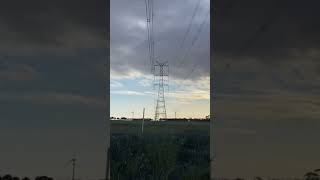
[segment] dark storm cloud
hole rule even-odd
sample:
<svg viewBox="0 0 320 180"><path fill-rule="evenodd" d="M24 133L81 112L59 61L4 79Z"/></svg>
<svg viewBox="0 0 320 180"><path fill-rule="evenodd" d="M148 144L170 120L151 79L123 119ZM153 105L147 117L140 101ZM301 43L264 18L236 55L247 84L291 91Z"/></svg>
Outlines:
<svg viewBox="0 0 320 180"><path fill-rule="evenodd" d="M35 104L42 104L46 105L47 104L65 105L70 105L74 104L81 105L96 106L101 108L105 108L105 102L101 99L93 97L87 96L89 97L68 93L60 93L52 92L50 93L45 93L23 94L0 94L0 98L2 101L5 100Z"/></svg>
<svg viewBox="0 0 320 180"><path fill-rule="evenodd" d="M212 53L214 87L212 92L214 97L213 102L213 115L215 119L215 149L217 154L215 171L217 176L240 177L250 177L258 175L266 177L275 176L294 176L301 177L309 167L315 166L319 160L312 157L317 157L316 152L320 147L316 142L316 138L320 135L318 130L320 126L318 119L320 110L319 101L320 83L320 75L318 70L320 54L320 22L316 19L320 19L319 1L312 0L303 2L294 0L267 0L263 1L247 0L242 1L232 0L224 1L213 1L214 14L213 21L212 41L214 49ZM244 134L243 131L256 132ZM247 167L242 167L243 163Z"/></svg>
<svg viewBox="0 0 320 180"><path fill-rule="evenodd" d="M214 4L216 17L214 26L213 39L215 65L216 79L220 86L217 85L218 90L224 89L221 83L227 81L229 77L237 77L232 80L234 85L240 82L250 86L255 86L264 80L268 82L261 86L271 87L274 86L289 89L302 90L302 84L309 87L309 89L319 88L320 84L318 83L319 75L317 68L320 63L318 60L320 56L320 23L314 19L320 19L320 14L316 7L319 5L319 1L308 1L308 3L302 3L299 1L253 1L248 0L240 2L234 1L218 1ZM223 85L230 86L230 83Z"/></svg>
<svg viewBox="0 0 320 180"><path fill-rule="evenodd" d="M39 0L21 1L3 1L0 6L0 138L2 150L0 155L1 163L1 173L10 173L17 176L35 176L46 174L57 179L69 176L68 166L62 167L71 156L75 151L79 160L77 178L97 179L104 176L105 154L105 129L104 124L106 112L106 72L107 54L108 12L107 1L101 0L49 0L43 1Z"/></svg>
<svg viewBox="0 0 320 180"><path fill-rule="evenodd" d="M86 51L84 50L76 55L70 56L71 55L59 56L38 55L28 56L14 56L4 59L0 58L2 61L1 63L0 74L3 81L0 84L1 92L11 92L15 93L26 92L34 93L39 92L39 93L52 92L73 93L82 95L95 97L100 96L102 99L105 95L105 76L106 70L105 66L106 60L105 49L98 49L94 50L90 49Z"/></svg>
<svg viewBox="0 0 320 180"><path fill-rule="evenodd" d="M22 64L3 64L0 68L0 80L5 81L21 81L34 80L37 78L38 74L36 70L31 66L26 65Z"/></svg>
<svg viewBox="0 0 320 180"><path fill-rule="evenodd" d="M106 2L102 0L97 0L93 1L87 0L71 0L65 1L61 0L49 1L34 0L28 1L17 1L15 0L3 2L0 7L0 36L1 40L0 45L2 54L13 54L24 53L38 54L42 51L47 52L68 52L83 48L87 48L106 47L106 38L107 28L106 24L107 20Z"/></svg>
<svg viewBox="0 0 320 180"><path fill-rule="evenodd" d="M319 33L320 27L320 23L314 19L319 19L320 15L317 9L319 2L312 0L307 3L301 3L301 1L290 1L286 0L278 1L260 1L247 0L239 2L235 1L230 1L234 5L228 9L227 3L228 1L222 1L214 4L216 10L214 15L216 15L214 34L214 43L216 54L232 55L236 53L243 55L259 57L261 59L269 59L269 57L280 56L282 60L287 60L288 52L290 48L298 48L300 51L305 49L319 48L319 43L320 37Z"/></svg>
<svg viewBox="0 0 320 180"><path fill-rule="evenodd" d="M185 2L174 0L176 1L156 1L154 6L155 48L155 55L156 59L167 60L169 61L171 77L176 78L185 78L187 74L191 72L196 63L197 67L188 79L198 79L209 74L209 18L207 19L206 24L203 28L198 39L185 59L183 68L179 66L183 56L189 48L198 28L203 21L208 10L210 1L205 0L201 0L200 5L189 34L185 43L182 49L179 48L181 44L191 18L194 9L196 5L196 1L185 1ZM146 73L150 73L150 64L147 58L148 49L147 48L147 31L145 28L146 21L145 12L145 6L143 1L111 1L111 70L125 74L131 70ZM130 2L131 6L125 6Z"/></svg>

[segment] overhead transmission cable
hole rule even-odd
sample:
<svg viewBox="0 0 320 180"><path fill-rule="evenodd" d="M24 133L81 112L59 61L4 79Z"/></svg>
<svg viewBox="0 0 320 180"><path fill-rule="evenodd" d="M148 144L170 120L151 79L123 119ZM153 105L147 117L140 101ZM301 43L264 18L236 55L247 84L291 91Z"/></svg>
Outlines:
<svg viewBox="0 0 320 180"><path fill-rule="evenodd" d="M147 27L148 41L148 50L150 65L151 72L154 76L153 83L154 85L155 78L155 53L154 49L155 44L154 37L154 1L152 0L145 0L146 10ZM154 109L155 107L155 103L156 97L154 93L154 95ZM152 87L155 88L154 86Z"/></svg>
<svg viewBox="0 0 320 180"><path fill-rule="evenodd" d="M193 23L194 18L198 9L200 4L200 0L198 0L195 8L193 12L193 14L188 25L187 29L185 33L182 41L180 45L180 49L182 48L187 37L190 31L191 27Z"/></svg>
<svg viewBox="0 0 320 180"><path fill-rule="evenodd" d="M194 71L198 68L199 64L198 62L194 62L196 63L193 65L191 70L190 73L187 74L183 79L183 81L187 80ZM210 58L211 57L207 58L210 59Z"/></svg>
<svg viewBox="0 0 320 180"><path fill-rule="evenodd" d="M199 64L196 60L195 64L194 64L192 69L189 74L186 75L183 79L184 81L189 78L192 73L194 72L197 67L198 67ZM206 23L205 24L206 26ZM210 57L209 58L210 60Z"/></svg>
<svg viewBox="0 0 320 180"><path fill-rule="evenodd" d="M246 41L244 42L243 46L239 48L238 53L239 56L243 56L252 46L257 40L260 37L264 34L277 19L281 14L282 11L286 4L285 2L281 1L280 1L276 3L279 3L275 5L276 10L274 11L266 17L264 22L260 25L258 27L251 37ZM230 64L226 64L227 69L228 68L230 68ZM225 71L224 74L226 71L225 69Z"/></svg>
<svg viewBox="0 0 320 180"><path fill-rule="evenodd" d="M203 28L206 27L207 21L208 17L210 13L210 10L207 11L209 12L207 12L205 17L198 29L196 34L192 41L191 45L188 50L183 57L182 61L180 62L179 67L181 69L184 60L191 51L191 50L195 44L195 43L199 38ZM191 71L182 78L182 82L179 84L178 84L177 88L180 88L182 86L183 82L185 82L194 72L199 65L200 64L196 61L194 65L192 67ZM175 99L178 100L178 98Z"/></svg>
<svg viewBox="0 0 320 180"><path fill-rule="evenodd" d="M193 11L193 13L191 17L190 21L186 30L184 34L183 39L180 44L178 51L177 51L178 53L182 51L183 49L184 44L191 29L193 22L193 21L198 10L200 4L200 0L198 0L196 5ZM176 55L175 59L179 59L179 54L177 54L177 57Z"/></svg>
<svg viewBox="0 0 320 180"><path fill-rule="evenodd" d="M151 53L150 40L150 35L149 20L150 22L149 17L149 9L148 0L145 0L146 10L146 18L147 24L146 22L147 30L147 39L148 37L147 41L148 47L148 52L150 64L151 66L151 55L150 51Z"/></svg>
<svg viewBox="0 0 320 180"><path fill-rule="evenodd" d="M153 15L154 17L153 10L153 0L145 0L146 10L147 29L148 45L148 50L149 58L151 69L152 73L153 72L154 60L154 44L153 21Z"/></svg>
<svg viewBox="0 0 320 180"><path fill-rule="evenodd" d="M253 43L262 33L266 31L266 30L275 20L279 15L278 12L273 14L266 20L267 21L260 26L259 26L253 36L246 42L242 48L240 48L240 53L243 53L246 49L250 48ZM187 54L191 52L190 51L194 44L198 38L198 36L201 31L203 25L207 18L207 16L205 19L199 28L197 32L198 32L193 41L192 42L191 46L187 52L186 50L186 52L179 64L180 69L181 68L185 59ZM197 67L199 65L196 63L193 67L191 71L183 78L183 81L190 77L190 76L194 71ZM230 3L227 7L227 9L231 9L233 6L235 1L230 1ZM285 4L280 4L280 8L281 7ZM183 43L185 40L184 38ZM178 88L180 86L179 84ZM225 13L224 16L226 15ZM188 29L187 31L189 31Z"/></svg>
<svg viewBox="0 0 320 180"><path fill-rule="evenodd" d="M197 30L196 34L193 39L191 45L182 57L180 61L179 62L178 67L181 69L184 64L186 58L189 54L195 43L198 39L201 32L203 28L206 23L207 18L209 17L210 11L211 10L208 10L204 19L201 24Z"/></svg>
<svg viewBox="0 0 320 180"><path fill-rule="evenodd" d="M149 0L151 1L150 3L150 7L151 11L150 11L151 27L151 58L152 64L150 65L152 65L151 69L152 67L152 73L154 70L154 53L155 55L154 50L154 22L153 24L154 20L153 22L154 17L153 8L154 10L153 0Z"/></svg>
<svg viewBox="0 0 320 180"><path fill-rule="evenodd" d="M284 6L285 6L285 3L283 1L279 1L279 4L276 4L276 10L268 17L267 18L264 23L259 26L254 33L253 36L244 43L244 47L243 45L242 48L239 49L239 53L242 54L250 48L251 48L253 43L265 32L269 29L269 28L277 19L280 16Z"/></svg>

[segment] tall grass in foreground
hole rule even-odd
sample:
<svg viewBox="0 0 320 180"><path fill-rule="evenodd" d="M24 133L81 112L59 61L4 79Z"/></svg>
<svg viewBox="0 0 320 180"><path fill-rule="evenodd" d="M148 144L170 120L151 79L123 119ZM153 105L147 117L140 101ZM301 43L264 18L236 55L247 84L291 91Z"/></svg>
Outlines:
<svg viewBox="0 0 320 180"><path fill-rule="evenodd" d="M209 135L199 135L182 133L184 134L165 135L157 134L144 134L144 136L131 134L116 134L111 137L111 179L116 180L125 180L129 179L134 180L203 180L209 179Z"/></svg>

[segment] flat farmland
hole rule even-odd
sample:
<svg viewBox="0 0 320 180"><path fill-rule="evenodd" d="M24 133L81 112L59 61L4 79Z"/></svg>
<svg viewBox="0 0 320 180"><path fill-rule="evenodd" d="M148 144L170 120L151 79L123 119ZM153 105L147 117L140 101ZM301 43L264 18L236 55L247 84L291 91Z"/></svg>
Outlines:
<svg viewBox="0 0 320 180"><path fill-rule="evenodd" d="M133 121L111 121L111 172L111 178L115 180L127 179L152 180L196 180L209 179L209 121L198 122L194 121L159 121L161 122L147 121L144 122L144 133L142 134L141 128L142 120L135 120Z"/></svg>
<svg viewBox="0 0 320 180"><path fill-rule="evenodd" d="M189 121L180 121L144 121L144 133L149 134L169 134L194 133L200 135L209 135L209 121ZM115 121L111 121L111 133L114 134L137 134L135 135L141 134L142 130L142 120L127 121L113 120Z"/></svg>

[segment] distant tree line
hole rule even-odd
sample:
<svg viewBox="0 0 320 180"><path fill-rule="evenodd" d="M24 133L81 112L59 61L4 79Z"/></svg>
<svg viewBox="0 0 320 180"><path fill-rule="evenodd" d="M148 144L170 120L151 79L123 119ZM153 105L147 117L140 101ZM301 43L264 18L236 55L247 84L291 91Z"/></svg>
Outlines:
<svg viewBox="0 0 320 180"><path fill-rule="evenodd" d="M125 117L120 117L122 118L116 117L110 117L110 119L128 119Z"/></svg>
<svg viewBox="0 0 320 180"><path fill-rule="evenodd" d="M160 118L160 120L172 120L170 121L177 120L175 121L179 120L177 121L181 120L188 121L188 120L193 121L208 121L210 120L210 116L206 116L205 118ZM116 120L114 119L121 120L126 120L131 118L122 117L118 118L120 117L110 117L111 120ZM142 120L142 118L135 118L132 120ZM149 118L146 118L143 120L148 120L146 121L150 120L149 121L153 119Z"/></svg>
<svg viewBox="0 0 320 180"><path fill-rule="evenodd" d="M211 119L203 118L165 118L167 119L162 118L160 120L176 121L207 121Z"/></svg>
<svg viewBox="0 0 320 180"><path fill-rule="evenodd" d="M20 180L20 179L19 177L13 176L9 174L7 174L3 176L0 176L0 180ZM38 176L33 179L35 180L54 180L53 178L45 176ZM31 179L27 177L23 177L21 180L31 180Z"/></svg>
<svg viewBox="0 0 320 180"><path fill-rule="evenodd" d="M129 120L127 119L131 120L131 118L121 117L122 118L116 117L110 117L111 120ZM151 121L153 119L149 118L144 118L144 120L149 121L147 120ZM132 120L142 120L142 118L135 118Z"/></svg>
<svg viewBox="0 0 320 180"><path fill-rule="evenodd" d="M320 169L315 169L315 170L307 172L303 177L304 178L266 178L266 180L290 180L288 179L293 180L320 180L320 173L319 175ZM252 179L253 180L264 180L264 178L257 176ZM227 180L229 179L223 178L214 178L214 180ZM246 179L242 178L237 177L237 178L232 179L234 180L244 180Z"/></svg>

